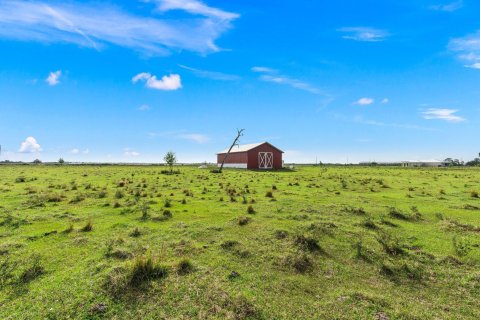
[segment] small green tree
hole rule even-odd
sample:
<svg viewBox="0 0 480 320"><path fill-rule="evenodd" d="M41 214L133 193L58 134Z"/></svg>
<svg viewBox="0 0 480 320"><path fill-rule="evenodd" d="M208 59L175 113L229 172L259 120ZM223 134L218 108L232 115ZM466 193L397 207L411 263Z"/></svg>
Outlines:
<svg viewBox="0 0 480 320"><path fill-rule="evenodd" d="M65 162L66 161L62 158L61 157L58 161L59 164L64 164Z"/></svg>
<svg viewBox="0 0 480 320"><path fill-rule="evenodd" d="M164 158L165 163L169 166L170 169L170 173L173 173L173 167L177 161L175 153L171 151L167 152Z"/></svg>

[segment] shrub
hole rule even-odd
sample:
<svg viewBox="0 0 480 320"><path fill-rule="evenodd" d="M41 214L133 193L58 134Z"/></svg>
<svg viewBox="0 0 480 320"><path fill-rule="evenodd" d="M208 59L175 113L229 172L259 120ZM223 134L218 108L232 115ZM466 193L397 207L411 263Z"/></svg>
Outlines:
<svg viewBox="0 0 480 320"><path fill-rule="evenodd" d="M141 235L141 231L140 231L137 226L130 234L131 237L139 237Z"/></svg>
<svg viewBox="0 0 480 320"><path fill-rule="evenodd" d="M117 201L115 201L113 205L113 208L120 208L121 206L121 204Z"/></svg>
<svg viewBox="0 0 480 320"><path fill-rule="evenodd" d="M405 251L397 238L393 238L393 237L386 233L381 233L379 237L377 237L377 240L380 244L386 253L393 256L405 254Z"/></svg>
<svg viewBox="0 0 480 320"><path fill-rule="evenodd" d="M147 220L148 219L149 211L150 208L148 203L146 202L142 202L140 206L140 209L142 213L142 215L141 219L143 220Z"/></svg>
<svg viewBox="0 0 480 320"><path fill-rule="evenodd" d="M23 283L27 283L35 279L41 275L45 273L44 267L41 265L39 256L34 256L33 259L31 266L24 270L21 274L19 278L19 281Z"/></svg>
<svg viewBox="0 0 480 320"><path fill-rule="evenodd" d="M130 267L129 272L129 284L133 286L138 286L147 281L166 277L168 273L168 268L162 265L156 260L151 257L146 257L137 257L134 262Z"/></svg>
<svg viewBox="0 0 480 320"><path fill-rule="evenodd" d="M120 199L124 197L124 193L120 190L117 190L115 194L115 198L118 199Z"/></svg>
<svg viewBox="0 0 480 320"><path fill-rule="evenodd" d="M238 224L241 226L243 226L249 223L251 219L247 217L239 217L238 220Z"/></svg>
<svg viewBox="0 0 480 320"><path fill-rule="evenodd" d="M276 230L274 234L276 239L284 239L288 236L288 232L283 230Z"/></svg>
<svg viewBox="0 0 480 320"><path fill-rule="evenodd" d="M193 264L187 259L183 259L177 264L176 269L177 273L180 275L185 275L192 272L194 269Z"/></svg>
<svg viewBox="0 0 480 320"><path fill-rule="evenodd" d="M260 313L252 303L242 295L240 295L231 301L231 302L234 314L234 319L256 319L261 318Z"/></svg>
<svg viewBox="0 0 480 320"><path fill-rule="evenodd" d="M374 230L378 228L378 227L375 223L371 218L367 218L363 223L362 225L366 228L369 229Z"/></svg>
<svg viewBox="0 0 480 320"><path fill-rule="evenodd" d="M91 219L89 219L84 227L82 228L81 229L82 232L89 232L93 230L93 225Z"/></svg>
<svg viewBox="0 0 480 320"><path fill-rule="evenodd" d="M255 214L255 211L252 205L249 205L247 209L247 213L250 214Z"/></svg>
<svg viewBox="0 0 480 320"><path fill-rule="evenodd" d="M453 243L454 250L457 256L462 257L467 256L470 252L472 250L472 246L470 242L467 238L457 238L457 236L454 236L452 240L452 245Z"/></svg>
<svg viewBox="0 0 480 320"><path fill-rule="evenodd" d="M273 194L272 191L268 191L267 193L266 191L266 197L271 198L273 198Z"/></svg>
<svg viewBox="0 0 480 320"><path fill-rule="evenodd" d="M293 254L288 256L283 259L283 264L288 267L293 268L295 272L303 274L309 271L313 268L313 264L310 258L305 254L300 254L296 253L298 254Z"/></svg>
<svg viewBox="0 0 480 320"><path fill-rule="evenodd" d="M171 201L171 200L167 198L168 199L165 199L164 203L164 207L167 208L168 208L172 206Z"/></svg>
<svg viewBox="0 0 480 320"><path fill-rule="evenodd" d="M166 218L172 218L172 216L173 216L171 211L169 210L164 210L163 212L163 216Z"/></svg>
<svg viewBox="0 0 480 320"><path fill-rule="evenodd" d="M233 248L240 244L238 243L240 242L233 240L227 240L220 245L222 249L228 250Z"/></svg>
<svg viewBox="0 0 480 320"><path fill-rule="evenodd" d="M389 210L389 216L396 219L405 220L410 220L411 218L410 216L402 212L394 207L390 207Z"/></svg>
<svg viewBox="0 0 480 320"><path fill-rule="evenodd" d="M471 197L474 198L479 198L479 192L475 191L471 191L470 194Z"/></svg>
<svg viewBox="0 0 480 320"><path fill-rule="evenodd" d="M106 190L101 190L98 194L98 198L105 198L107 195L108 194Z"/></svg>
<svg viewBox="0 0 480 320"><path fill-rule="evenodd" d="M318 244L317 240L303 235L296 235L294 239L294 243L303 250L309 251L312 252L323 251L319 244Z"/></svg>
<svg viewBox="0 0 480 320"><path fill-rule="evenodd" d="M20 176L16 178L15 181L17 183L22 183L26 182L26 178L24 176Z"/></svg>
<svg viewBox="0 0 480 320"><path fill-rule="evenodd" d="M67 234L70 233L74 230L74 226L75 225L71 224L62 232Z"/></svg>

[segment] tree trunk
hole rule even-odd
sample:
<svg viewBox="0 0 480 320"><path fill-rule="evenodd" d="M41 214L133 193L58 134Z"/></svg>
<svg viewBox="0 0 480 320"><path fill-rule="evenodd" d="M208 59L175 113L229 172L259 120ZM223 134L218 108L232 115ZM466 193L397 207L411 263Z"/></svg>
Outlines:
<svg viewBox="0 0 480 320"><path fill-rule="evenodd" d="M239 131L237 128L237 135L225 156L218 171L219 173L223 173L222 172L224 165L225 162L229 154L234 146L237 145L238 141L243 134L244 129L240 129Z"/></svg>

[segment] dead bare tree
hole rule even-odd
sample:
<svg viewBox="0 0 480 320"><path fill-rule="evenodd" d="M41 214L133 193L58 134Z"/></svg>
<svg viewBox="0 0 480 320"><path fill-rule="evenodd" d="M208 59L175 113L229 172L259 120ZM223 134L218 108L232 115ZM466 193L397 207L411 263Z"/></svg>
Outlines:
<svg viewBox="0 0 480 320"><path fill-rule="evenodd" d="M225 155L221 164L220 168L218 169L218 173L222 173L223 168L226 160L233 147L236 145L238 145L238 142L241 136L243 136L244 129L237 129L237 135L229 149Z"/></svg>

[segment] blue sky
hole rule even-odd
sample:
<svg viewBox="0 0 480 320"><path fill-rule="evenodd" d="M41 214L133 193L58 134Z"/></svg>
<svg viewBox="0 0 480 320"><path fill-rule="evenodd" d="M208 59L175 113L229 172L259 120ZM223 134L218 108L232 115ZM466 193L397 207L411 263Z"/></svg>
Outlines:
<svg viewBox="0 0 480 320"><path fill-rule="evenodd" d="M344 162L442 159L448 157L471 159L479 153L480 97L480 2L472 0L341 0L335 1L197 0L81 1L29 1L5 0L0 2L0 141L3 151L1 159L30 161L37 158L50 162L62 157L69 161L161 162L166 151L175 150L180 162L215 161L215 152L226 148L239 127L246 130L241 142L250 143L267 140L285 151L285 162Z"/></svg>

